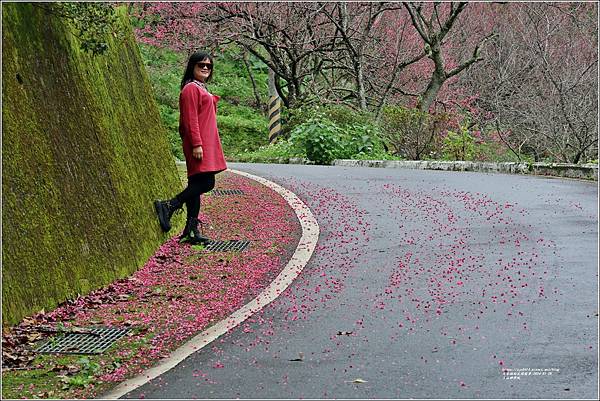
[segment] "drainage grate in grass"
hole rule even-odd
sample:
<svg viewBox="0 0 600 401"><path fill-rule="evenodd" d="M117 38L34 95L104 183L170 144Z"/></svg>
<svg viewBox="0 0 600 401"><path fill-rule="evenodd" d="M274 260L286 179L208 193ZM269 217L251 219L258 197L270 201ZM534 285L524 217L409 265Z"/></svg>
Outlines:
<svg viewBox="0 0 600 401"><path fill-rule="evenodd" d="M238 195L244 195L243 191L239 189L215 189L207 193L210 195L215 196Z"/></svg>
<svg viewBox="0 0 600 401"><path fill-rule="evenodd" d="M245 250L249 245L251 241L245 240L231 240L227 241L210 241L206 246L204 250L211 252L219 252L236 251L240 252Z"/></svg>
<svg viewBox="0 0 600 401"><path fill-rule="evenodd" d="M110 347L113 343L128 333L130 328L93 327L84 329L89 332L83 333L66 332L53 337L36 349L37 353L52 353L75 354L100 354Z"/></svg>

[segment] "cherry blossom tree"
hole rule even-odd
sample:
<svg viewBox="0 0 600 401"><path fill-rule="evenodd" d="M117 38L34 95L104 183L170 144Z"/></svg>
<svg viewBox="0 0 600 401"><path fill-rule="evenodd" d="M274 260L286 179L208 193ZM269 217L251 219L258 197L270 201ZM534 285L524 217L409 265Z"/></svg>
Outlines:
<svg viewBox="0 0 600 401"><path fill-rule="evenodd" d="M208 17L210 22L220 24L221 34L229 38L262 61L274 72L276 77L275 84L283 103L288 107L292 107L305 96L306 81L314 76L322 62L318 53L328 45L327 36L322 34L322 19L318 8L313 7L310 3L215 3L215 13Z"/></svg>
<svg viewBox="0 0 600 401"><path fill-rule="evenodd" d="M286 107L293 108L311 101L321 103L343 103L378 114L386 104L398 104L428 112L443 111L457 116L451 123L457 126L463 115L467 115L473 129L490 131L519 157L525 153L541 160L545 157L574 162L597 156L597 6L592 3L452 3L322 2L287 3L283 2L204 3L133 3L130 7L139 18L137 34L141 42L189 52L199 47L217 51L233 43L242 53L251 54L270 68L275 76L275 86Z"/></svg>
<svg viewBox="0 0 600 401"><path fill-rule="evenodd" d="M321 53L323 58L327 61L326 68L329 75L323 75L327 84L325 88L337 99L353 99L359 109L379 112L394 90L401 90L397 84L400 71L424 57L426 52L413 39L410 43L409 21L402 6L398 3L379 2L375 3L355 3L337 2L322 5L321 12L331 24L331 48Z"/></svg>
<svg viewBox="0 0 600 401"><path fill-rule="evenodd" d="M559 161L577 163L588 158L597 158L598 69L597 36L597 5L589 3L524 3L501 7L495 11L498 37L493 40L486 54L486 60L464 76L464 83L471 91L480 94L477 104L486 120L495 127L501 140L518 155L523 153L530 154L537 160L548 158Z"/></svg>
<svg viewBox="0 0 600 401"><path fill-rule="evenodd" d="M413 26L419 34L423 41L427 57L433 62L434 66L429 78L427 86L420 96L418 106L421 111L428 111L445 81L459 74L477 62L483 59L480 54L482 45L491 38L491 34L483 38L475 46L470 57L453 66L448 66L444 59L444 52L447 37L461 13L466 9L468 3L464 2L454 3L443 3L439 2L423 4L419 3L403 2L410 15Z"/></svg>

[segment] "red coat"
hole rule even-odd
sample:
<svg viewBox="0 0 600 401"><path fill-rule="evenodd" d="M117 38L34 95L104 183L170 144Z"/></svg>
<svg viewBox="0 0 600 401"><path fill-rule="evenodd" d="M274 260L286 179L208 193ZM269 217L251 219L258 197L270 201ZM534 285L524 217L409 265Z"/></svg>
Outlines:
<svg viewBox="0 0 600 401"><path fill-rule="evenodd" d="M211 172L219 172L227 169L217 126L216 114L217 104L219 97L211 94L198 83L194 81L185 85L180 94L179 103L180 110L179 131L182 140L187 169L187 175L190 176L198 173ZM192 156L192 148L202 145L203 157L200 161Z"/></svg>

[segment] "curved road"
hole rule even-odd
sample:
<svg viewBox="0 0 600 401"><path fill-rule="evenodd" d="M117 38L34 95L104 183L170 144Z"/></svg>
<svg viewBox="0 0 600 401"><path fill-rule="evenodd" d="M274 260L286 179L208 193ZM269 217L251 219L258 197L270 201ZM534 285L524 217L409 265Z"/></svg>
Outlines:
<svg viewBox="0 0 600 401"><path fill-rule="evenodd" d="M528 176L391 169L378 169L317 166L241 164L231 163L230 167L267 178L297 193L312 210L322 229L316 252L297 281L271 305L159 378L126 395L132 398L470 398L598 398L598 183Z"/></svg>

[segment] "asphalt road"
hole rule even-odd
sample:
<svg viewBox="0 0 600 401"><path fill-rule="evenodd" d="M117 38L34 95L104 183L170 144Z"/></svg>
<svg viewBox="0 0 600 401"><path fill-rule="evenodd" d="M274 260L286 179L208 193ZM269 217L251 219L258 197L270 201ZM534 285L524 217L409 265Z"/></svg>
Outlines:
<svg viewBox="0 0 600 401"><path fill-rule="evenodd" d="M458 172L230 163L230 167L267 178L297 193L311 207L322 229L316 253L296 282L277 300L248 321L189 358L170 371L126 396L132 398L415 398L598 398L598 183L528 176Z"/></svg>

